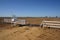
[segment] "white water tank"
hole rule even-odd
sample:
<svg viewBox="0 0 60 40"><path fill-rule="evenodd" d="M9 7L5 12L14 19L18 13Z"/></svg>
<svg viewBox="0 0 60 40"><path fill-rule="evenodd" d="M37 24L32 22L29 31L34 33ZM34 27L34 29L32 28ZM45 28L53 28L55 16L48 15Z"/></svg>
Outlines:
<svg viewBox="0 0 60 40"><path fill-rule="evenodd" d="M14 22L16 20L13 19L10 21Z"/></svg>

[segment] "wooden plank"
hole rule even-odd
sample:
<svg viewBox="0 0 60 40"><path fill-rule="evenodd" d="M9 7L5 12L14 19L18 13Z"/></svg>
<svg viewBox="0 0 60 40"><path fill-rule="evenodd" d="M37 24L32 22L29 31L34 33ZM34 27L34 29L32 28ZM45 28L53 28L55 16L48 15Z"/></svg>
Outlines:
<svg viewBox="0 0 60 40"><path fill-rule="evenodd" d="M40 24L43 24L43 27L51 27L56 28L60 28L60 21L44 21Z"/></svg>
<svg viewBox="0 0 60 40"><path fill-rule="evenodd" d="M60 24L56 24L48 23L44 23L47 25L55 25L60 26Z"/></svg>
<svg viewBox="0 0 60 40"><path fill-rule="evenodd" d="M59 28L60 28L60 26L48 26L48 27Z"/></svg>
<svg viewBox="0 0 60 40"><path fill-rule="evenodd" d="M43 23L60 23L60 21L43 21Z"/></svg>

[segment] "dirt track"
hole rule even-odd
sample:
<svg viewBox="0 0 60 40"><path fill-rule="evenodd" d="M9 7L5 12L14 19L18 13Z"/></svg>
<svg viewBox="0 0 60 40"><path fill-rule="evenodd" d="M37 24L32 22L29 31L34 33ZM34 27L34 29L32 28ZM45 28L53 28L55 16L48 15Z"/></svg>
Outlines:
<svg viewBox="0 0 60 40"><path fill-rule="evenodd" d="M34 27L18 27L10 29L0 30L0 40L60 40L60 29L51 29L53 28L50 29L46 28Z"/></svg>

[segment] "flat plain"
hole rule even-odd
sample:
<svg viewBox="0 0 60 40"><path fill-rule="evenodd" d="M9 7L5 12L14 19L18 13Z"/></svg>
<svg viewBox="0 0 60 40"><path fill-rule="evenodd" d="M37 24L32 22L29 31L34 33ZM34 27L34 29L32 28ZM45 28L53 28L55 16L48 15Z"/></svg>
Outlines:
<svg viewBox="0 0 60 40"><path fill-rule="evenodd" d="M29 26L17 27L19 26L13 27L12 28L10 24L6 25L8 24L0 24L0 40L60 40L60 29L54 28L43 28L35 26L31 27ZM43 18L39 19L40 18L27 18L29 19L25 19L27 20L31 23L33 23L34 25L34 23L38 24L42 22ZM54 18L50 18L46 19L46 18L43 20L51 20L55 21L53 20L60 21L60 18L56 18L52 19ZM23 17L22 19L24 19ZM36 21L33 21L34 20Z"/></svg>

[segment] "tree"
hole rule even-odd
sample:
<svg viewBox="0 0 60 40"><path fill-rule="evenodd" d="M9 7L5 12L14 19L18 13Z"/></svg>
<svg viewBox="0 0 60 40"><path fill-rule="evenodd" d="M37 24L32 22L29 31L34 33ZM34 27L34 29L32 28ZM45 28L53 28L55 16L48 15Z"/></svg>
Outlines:
<svg viewBox="0 0 60 40"><path fill-rule="evenodd" d="M58 18L58 16L55 17Z"/></svg>
<svg viewBox="0 0 60 40"><path fill-rule="evenodd" d="M45 18L48 18L48 16L45 16Z"/></svg>

